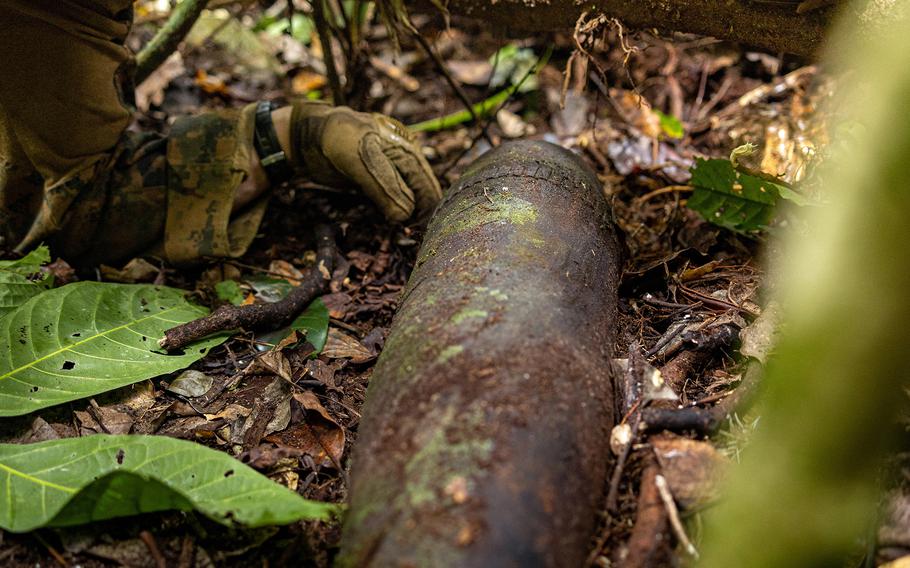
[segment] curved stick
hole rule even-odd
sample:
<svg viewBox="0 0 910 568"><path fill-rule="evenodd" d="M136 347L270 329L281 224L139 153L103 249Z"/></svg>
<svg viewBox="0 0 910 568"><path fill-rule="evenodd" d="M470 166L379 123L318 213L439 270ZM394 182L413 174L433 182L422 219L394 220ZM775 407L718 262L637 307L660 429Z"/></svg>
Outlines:
<svg viewBox="0 0 910 568"><path fill-rule="evenodd" d="M222 331L240 329L276 329L289 322L326 289L332 271L336 249L333 232L329 227L322 225L316 227L317 247L317 265L309 270L300 284L283 299L278 302L243 306L225 305L218 308L209 315L175 327L166 331L165 336L158 341L159 346L169 351L179 349L206 336Z"/></svg>

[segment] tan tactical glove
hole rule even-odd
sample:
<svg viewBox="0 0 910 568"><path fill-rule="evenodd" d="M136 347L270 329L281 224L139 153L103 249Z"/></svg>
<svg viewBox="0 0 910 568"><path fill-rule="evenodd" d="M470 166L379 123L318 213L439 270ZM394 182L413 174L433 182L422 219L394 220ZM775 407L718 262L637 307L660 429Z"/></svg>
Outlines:
<svg viewBox="0 0 910 568"><path fill-rule="evenodd" d="M440 186L433 173L405 126L393 119L379 114L360 113L346 107L336 107L316 102L300 102L294 104L291 120L291 161L301 175L321 184L335 186L348 182L357 183L390 221L404 221L414 213L422 215L431 211L441 198Z"/></svg>

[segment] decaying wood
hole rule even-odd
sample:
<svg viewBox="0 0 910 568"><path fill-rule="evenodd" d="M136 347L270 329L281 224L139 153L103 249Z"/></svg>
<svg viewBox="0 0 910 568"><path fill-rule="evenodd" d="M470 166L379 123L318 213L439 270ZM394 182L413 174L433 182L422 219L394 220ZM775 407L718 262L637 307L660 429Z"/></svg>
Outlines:
<svg viewBox="0 0 910 568"><path fill-rule="evenodd" d="M333 269L336 250L332 229L326 226L316 226L317 244L317 264L306 273L298 286L292 289L286 297L278 302L240 306L226 305L219 307L209 315L167 330L164 337L158 341L159 346L168 351L180 349L195 341L215 333L240 329L251 330L265 330L276 329L289 323L326 289Z"/></svg>
<svg viewBox="0 0 910 568"><path fill-rule="evenodd" d="M609 457L608 438L615 419L609 353L615 321L620 250L599 180L580 159L564 149L546 143L525 141L504 145L479 159L450 191L430 225L396 319L370 383L351 470L350 503L339 562L343 566L577 566L583 563L606 487Z"/></svg>
<svg viewBox="0 0 910 568"><path fill-rule="evenodd" d="M760 2L744 0L732 0L720 2L708 0L592 0L581 2L574 0L552 0L545 2L530 0L450 0L446 7L451 13L479 18L507 34L516 35L549 30L569 30L574 27L582 13L603 14L610 18L616 18L626 26L639 29L656 29L662 33L681 32L694 33L738 42L772 51L813 57L822 46L825 31L837 8L830 7L798 13L799 1Z"/></svg>

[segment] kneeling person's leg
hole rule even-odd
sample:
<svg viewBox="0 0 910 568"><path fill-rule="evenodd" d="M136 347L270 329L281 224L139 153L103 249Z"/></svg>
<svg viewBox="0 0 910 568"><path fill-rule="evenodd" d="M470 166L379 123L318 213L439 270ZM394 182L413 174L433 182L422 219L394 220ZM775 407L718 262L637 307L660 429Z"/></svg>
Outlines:
<svg viewBox="0 0 910 568"><path fill-rule="evenodd" d="M51 241L52 248L64 257L83 265L122 261L141 252L156 255L178 264L192 263L209 257L228 257L243 254L256 234L267 200L263 194L268 184L256 166L258 162L252 142L255 104L242 109L215 112L178 119L167 139L152 135L129 135L121 142L107 171L88 172L89 180L76 179L79 196L71 205L62 228Z"/></svg>

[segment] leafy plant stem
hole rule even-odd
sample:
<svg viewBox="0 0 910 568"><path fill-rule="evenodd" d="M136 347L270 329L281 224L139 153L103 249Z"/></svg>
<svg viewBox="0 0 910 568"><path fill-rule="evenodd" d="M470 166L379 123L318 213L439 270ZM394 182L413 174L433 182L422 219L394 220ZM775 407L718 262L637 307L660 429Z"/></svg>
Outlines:
<svg viewBox="0 0 910 568"><path fill-rule="evenodd" d="M548 47L547 51L540 57L538 61L520 81L513 85L472 106L473 113L463 110L445 116L427 120L408 126L412 131L421 132L434 132L448 129L470 121L474 115L484 118L488 116L493 115L512 99L514 95L528 78L537 74L549 60L553 47Z"/></svg>
<svg viewBox="0 0 910 568"><path fill-rule="evenodd" d="M170 56L185 37L206 7L208 0L185 0L176 6L167 21L142 50L137 54L136 63L135 81L137 85L142 82Z"/></svg>

